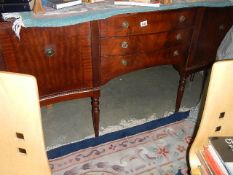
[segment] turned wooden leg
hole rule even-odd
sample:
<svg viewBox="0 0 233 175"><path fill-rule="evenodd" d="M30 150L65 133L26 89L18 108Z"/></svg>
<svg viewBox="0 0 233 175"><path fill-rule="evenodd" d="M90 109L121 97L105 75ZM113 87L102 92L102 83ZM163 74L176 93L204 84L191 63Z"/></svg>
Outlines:
<svg viewBox="0 0 233 175"><path fill-rule="evenodd" d="M183 96L184 91L186 82L186 75L181 75L180 77L178 91L177 89L177 94L176 103L175 112L178 112L180 107Z"/></svg>
<svg viewBox="0 0 233 175"><path fill-rule="evenodd" d="M100 113L99 104L99 97L93 97L91 98L92 110L92 116L93 124L95 135L95 137L99 136L99 117Z"/></svg>

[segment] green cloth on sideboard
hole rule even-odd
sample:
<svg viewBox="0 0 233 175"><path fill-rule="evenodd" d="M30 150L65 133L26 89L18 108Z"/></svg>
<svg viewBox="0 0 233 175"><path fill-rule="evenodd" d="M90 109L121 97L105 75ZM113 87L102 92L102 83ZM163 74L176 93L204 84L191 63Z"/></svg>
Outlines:
<svg viewBox="0 0 233 175"><path fill-rule="evenodd" d="M174 3L170 5L162 5L159 7L150 7L128 6L117 6L113 4L113 1L95 3L86 5L86 4L75 6L71 8L59 10L50 11L44 15L36 15L31 12L24 12L20 13L25 27L49 27L64 26L76 24L94 20L103 19L116 15L120 14L131 13L142 12L157 11L175 9L183 8L200 7L223 7L232 6L233 4L232 0L215 0L215 2L206 2L208 1L202 2ZM51 12L54 13L59 13L51 15Z"/></svg>

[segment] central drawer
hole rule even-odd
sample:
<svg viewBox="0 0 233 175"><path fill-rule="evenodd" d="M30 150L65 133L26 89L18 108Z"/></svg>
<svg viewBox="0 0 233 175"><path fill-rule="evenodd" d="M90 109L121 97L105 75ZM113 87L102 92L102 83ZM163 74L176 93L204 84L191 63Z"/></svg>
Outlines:
<svg viewBox="0 0 233 175"><path fill-rule="evenodd" d="M105 83L113 78L126 73L158 65L163 65L170 64L178 66L184 66L188 55L194 27L197 9L181 9L177 10L149 12L119 15L99 21L100 31L100 54L101 60L100 64L101 68L101 84Z"/></svg>
<svg viewBox="0 0 233 175"><path fill-rule="evenodd" d="M101 56L110 56L119 55L138 54L156 52L154 51L159 50L165 48L169 48L173 46L182 44L183 45L187 45L189 44L191 39L192 29L188 28L190 29L185 29L174 31L165 32L156 34L139 35L131 36L118 37L104 38L101 39Z"/></svg>
<svg viewBox="0 0 233 175"><path fill-rule="evenodd" d="M179 9L181 10L160 11L129 14L119 15L105 19L100 21L100 37L122 36L134 35L143 34L155 33L186 28L193 25L194 23L195 16L196 12L196 9Z"/></svg>
<svg viewBox="0 0 233 175"><path fill-rule="evenodd" d="M105 83L113 78L123 74L137 70L146 68L158 65L172 64L175 65L184 66L185 60L188 54L188 45L182 45L178 46L172 47L168 49L164 49L151 53L134 54L130 55L120 56L111 56L101 57L101 84Z"/></svg>

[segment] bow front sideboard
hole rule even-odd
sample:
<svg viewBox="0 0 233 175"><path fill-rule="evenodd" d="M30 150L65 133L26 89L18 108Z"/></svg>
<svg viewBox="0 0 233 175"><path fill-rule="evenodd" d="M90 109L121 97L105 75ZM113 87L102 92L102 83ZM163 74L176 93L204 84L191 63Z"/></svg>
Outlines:
<svg viewBox="0 0 233 175"><path fill-rule="evenodd" d="M193 7L191 8L183 8L168 10L144 12L121 14L112 16L105 19L100 19L67 26L55 27L34 27L22 28L20 34L19 40L11 28L13 23L9 22L1 21L0 26L0 70L7 71L30 74L36 77L38 84L41 105L45 105L76 98L91 97L93 123L95 134L98 137L99 129L99 99L101 86L117 76L138 70L161 65L172 65L179 73L180 77L175 108L175 112L179 110L185 86L186 79L190 74L198 71L207 69L215 60L217 48L227 32L233 24L233 7Z"/></svg>

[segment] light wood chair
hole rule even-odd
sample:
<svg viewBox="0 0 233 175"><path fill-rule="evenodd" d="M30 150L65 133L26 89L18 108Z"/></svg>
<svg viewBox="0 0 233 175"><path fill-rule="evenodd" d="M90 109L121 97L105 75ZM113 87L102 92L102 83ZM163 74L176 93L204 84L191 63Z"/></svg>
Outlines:
<svg viewBox="0 0 233 175"><path fill-rule="evenodd" d="M212 68L206 97L199 127L194 141L189 152L189 162L191 169L192 175L197 175L201 174L199 171L198 167L200 163L197 157L196 153L205 146L208 145L208 137L213 136L233 136L233 123L232 125L233 119L233 60L227 60L225 61L220 61L215 63Z"/></svg>
<svg viewBox="0 0 233 175"><path fill-rule="evenodd" d="M0 151L1 149L0 158L0 175L49 175L51 174L45 149L41 119L37 86L36 79L32 76L28 75L4 72L0 72Z"/></svg>

